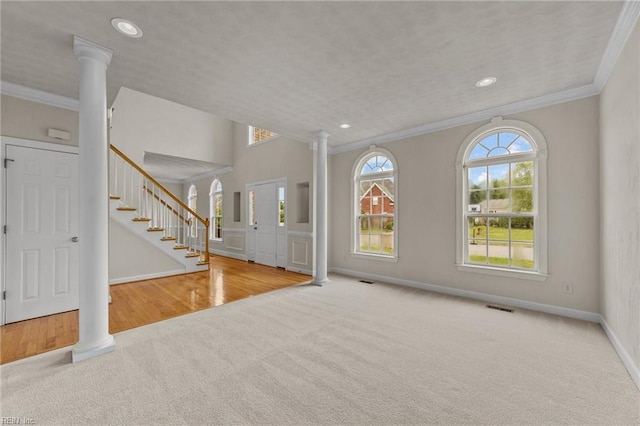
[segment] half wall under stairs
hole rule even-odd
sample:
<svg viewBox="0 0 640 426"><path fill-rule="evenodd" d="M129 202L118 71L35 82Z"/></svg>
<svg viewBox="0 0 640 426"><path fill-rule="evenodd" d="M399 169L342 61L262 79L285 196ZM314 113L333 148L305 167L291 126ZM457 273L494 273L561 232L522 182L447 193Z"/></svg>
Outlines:
<svg viewBox="0 0 640 426"><path fill-rule="evenodd" d="M176 243L176 239L164 236L164 231L160 228L150 228L148 221L140 220L137 209L126 206L125 203L116 197L112 197L109 203L111 219L117 222L127 230L159 249L180 264L184 269L184 273L188 273L202 271L206 271L209 267L208 263L204 262L203 256L198 253L191 252L187 246Z"/></svg>

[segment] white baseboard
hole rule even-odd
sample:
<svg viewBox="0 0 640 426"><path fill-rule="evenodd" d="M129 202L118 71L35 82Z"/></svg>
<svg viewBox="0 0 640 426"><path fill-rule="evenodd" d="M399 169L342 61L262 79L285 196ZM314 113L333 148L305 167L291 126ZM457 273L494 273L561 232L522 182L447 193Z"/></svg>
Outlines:
<svg viewBox="0 0 640 426"><path fill-rule="evenodd" d="M133 276L121 278L110 279L108 284L112 285L130 282L158 278L177 275L185 274L185 269L177 269L179 270L168 271L156 273Z"/></svg>
<svg viewBox="0 0 640 426"><path fill-rule="evenodd" d="M617 337L604 318L601 315L600 323L610 341L626 368L637 387L640 391L640 369L634 362L630 355L622 345Z"/></svg>
<svg viewBox="0 0 640 426"><path fill-rule="evenodd" d="M209 252L216 255L233 258L235 259L247 261L247 257L246 254L242 253L237 253L223 250L213 249L210 248Z"/></svg>
<svg viewBox="0 0 640 426"><path fill-rule="evenodd" d="M287 266L286 269L286 270L303 274L313 276L313 274L311 270L304 269L300 268Z"/></svg>
<svg viewBox="0 0 640 426"><path fill-rule="evenodd" d="M340 268L330 268L330 272L334 272L354 277L365 278L371 280L412 287L440 293L509 306L557 315L596 323L600 323L600 315L596 313L569 308L545 304L518 299L500 296L432 284L366 273Z"/></svg>

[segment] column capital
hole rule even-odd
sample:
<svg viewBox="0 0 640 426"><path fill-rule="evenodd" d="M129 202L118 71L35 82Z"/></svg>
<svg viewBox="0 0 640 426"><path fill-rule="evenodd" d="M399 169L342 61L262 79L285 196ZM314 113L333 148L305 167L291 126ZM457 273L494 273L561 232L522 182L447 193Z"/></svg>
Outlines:
<svg viewBox="0 0 640 426"><path fill-rule="evenodd" d="M83 57L88 57L104 63L108 68L114 51L110 49L75 35L73 37L73 48L74 54L80 58Z"/></svg>
<svg viewBox="0 0 640 426"><path fill-rule="evenodd" d="M316 139L318 142L322 141L326 141L330 135L329 133L324 130L319 130L313 133Z"/></svg>

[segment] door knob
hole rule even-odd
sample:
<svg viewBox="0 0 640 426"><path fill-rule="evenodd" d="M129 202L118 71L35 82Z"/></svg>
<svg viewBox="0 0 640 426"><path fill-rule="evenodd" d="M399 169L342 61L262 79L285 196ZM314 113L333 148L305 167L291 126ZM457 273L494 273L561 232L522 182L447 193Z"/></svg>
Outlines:
<svg viewBox="0 0 640 426"><path fill-rule="evenodd" d="M75 236L71 238L71 241L74 242L74 243L79 241L79 238L76 236Z"/></svg>

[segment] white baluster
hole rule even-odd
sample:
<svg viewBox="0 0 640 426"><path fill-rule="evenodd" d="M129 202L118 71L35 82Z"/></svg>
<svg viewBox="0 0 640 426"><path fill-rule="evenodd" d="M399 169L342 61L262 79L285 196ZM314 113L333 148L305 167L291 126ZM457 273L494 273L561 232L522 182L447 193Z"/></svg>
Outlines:
<svg viewBox="0 0 640 426"><path fill-rule="evenodd" d="M118 166L117 168L118 162L118 157L117 157L114 152L114 160L113 164L114 170L114 186L113 191L114 189L114 195L120 195L118 189L117 185L118 183L118 177L117 172Z"/></svg>
<svg viewBox="0 0 640 426"><path fill-rule="evenodd" d="M133 206L135 205L134 186L134 170L133 166L130 166L130 191L131 205Z"/></svg>

